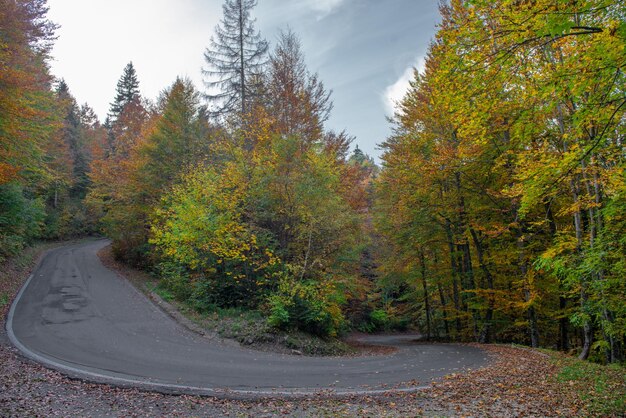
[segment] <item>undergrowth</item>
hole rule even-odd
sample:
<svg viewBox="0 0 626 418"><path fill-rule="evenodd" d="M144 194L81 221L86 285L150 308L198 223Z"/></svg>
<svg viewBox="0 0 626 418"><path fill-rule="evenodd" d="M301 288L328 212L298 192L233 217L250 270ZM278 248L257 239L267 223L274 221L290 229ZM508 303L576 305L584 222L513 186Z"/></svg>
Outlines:
<svg viewBox="0 0 626 418"><path fill-rule="evenodd" d="M561 384L576 392L581 400L585 403L585 410L594 416L623 416L626 412L626 369L623 365L613 364L607 366L584 361L571 357L559 356L554 359L559 369L556 379Z"/></svg>

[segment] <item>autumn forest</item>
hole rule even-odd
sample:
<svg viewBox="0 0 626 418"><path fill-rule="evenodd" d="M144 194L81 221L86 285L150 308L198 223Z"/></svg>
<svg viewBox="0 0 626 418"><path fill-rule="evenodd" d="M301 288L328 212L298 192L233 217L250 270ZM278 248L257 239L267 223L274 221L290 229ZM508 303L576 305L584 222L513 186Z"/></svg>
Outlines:
<svg viewBox="0 0 626 418"><path fill-rule="evenodd" d="M599 363L620 363L626 355L626 8L620 1L596 0L555 1L453 0L440 5L441 20L422 69L414 71L409 88L390 119L393 134L380 140L381 164L363 152L349 132L332 131L325 125L333 109L331 90L308 68L296 28L283 30L271 44L258 33L253 16L256 0L224 0L223 16L204 52L203 87L179 77L155 99L140 96L141 75L130 62L122 71L106 119L100 121L91 107L77 102L68 83L52 76L49 67L56 25L47 19L47 0L0 0L0 262L16 255L35 242L91 236L109 237L116 259L157 276L161 290L200 314L227 307L260 312L273 329L300 330L329 340L353 330L365 332L418 330L426 339L438 341L508 343L562 350Z"/></svg>

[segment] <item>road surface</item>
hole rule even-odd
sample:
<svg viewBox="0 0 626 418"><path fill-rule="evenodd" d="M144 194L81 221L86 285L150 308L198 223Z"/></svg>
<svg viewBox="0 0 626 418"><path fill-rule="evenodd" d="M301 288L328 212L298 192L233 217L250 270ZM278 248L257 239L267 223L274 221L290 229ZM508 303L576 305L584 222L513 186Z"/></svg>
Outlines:
<svg viewBox="0 0 626 418"><path fill-rule="evenodd" d="M486 363L486 354L478 348L451 344L416 344L407 336L371 337L374 343L398 346L395 354L357 357L309 357L256 351L197 335L178 324L126 281L101 263L96 253L109 242L100 240L67 246L48 252L14 301L7 320L7 331L12 342L25 356L68 375L92 381L169 392L233 397L264 396L298 396L319 393L348 394L375 393L388 390L415 390L446 374L479 367Z"/></svg>

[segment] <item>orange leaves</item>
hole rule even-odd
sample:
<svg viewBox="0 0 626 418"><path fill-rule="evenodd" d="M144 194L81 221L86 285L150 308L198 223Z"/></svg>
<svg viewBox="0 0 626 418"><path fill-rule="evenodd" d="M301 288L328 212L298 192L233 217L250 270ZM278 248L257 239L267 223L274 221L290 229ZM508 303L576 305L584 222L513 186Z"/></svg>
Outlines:
<svg viewBox="0 0 626 418"><path fill-rule="evenodd" d="M276 131L276 121L262 105L255 105L252 110L243 116L243 126L241 134L244 142L253 152L257 150L267 150L271 144L271 140Z"/></svg>
<svg viewBox="0 0 626 418"><path fill-rule="evenodd" d="M0 162L0 185L7 183L17 178L17 175L19 171L19 167L12 166L12 165L4 162Z"/></svg>
<svg viewBox="0 0 626 418"><path fill-rule="evenodd" d="M0 141L3 151L0 155L0 164L3 168L0 183L19 178L21 169L35 172L42 172L41 150L57 127L49 87L50 77L44 62L46 58L47 44L51 39L54 26L45 20L45 4L33 0L16 2L3 0L0 4L0 26L2 30L2 40L0 40L0 123Z"/></svg>

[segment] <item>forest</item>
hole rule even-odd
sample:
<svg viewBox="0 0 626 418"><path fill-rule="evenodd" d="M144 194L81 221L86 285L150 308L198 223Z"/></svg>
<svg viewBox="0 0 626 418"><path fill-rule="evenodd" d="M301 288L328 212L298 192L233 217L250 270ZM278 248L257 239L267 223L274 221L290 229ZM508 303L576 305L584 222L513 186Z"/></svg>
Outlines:
<svg viewBox="0 0 626 418"><path fill-rule="evenodd" d="M381 166L356 145L358 138L326 128L333 106L331 91L307 66L298 34L285 28L272 45L261 36L252 17L257 0L224 0L223 15L205 51L204 86L197 87L187 78L176 78L155 100L140 96L140 76L131 62L123 69L106 120L100 121L89 104L78 104L65 80L52 77L49 64L57 26L47 18L47 0L0 0L0 262L39 240L62 240L93 235L109 237L116 258L153 274L173 297L200 313L232 307L261 312L273 328L303 331L330 339L352 330L368 332L416 329L428 340L514 343L563 350L600 363L622 363L626 353L626 8L620 1L596 0L553 1L549 0L452 0L440 5L441 21L430 45L423 70L415 69L409 88L390 119L392 135L381 139Z"/></svg>

